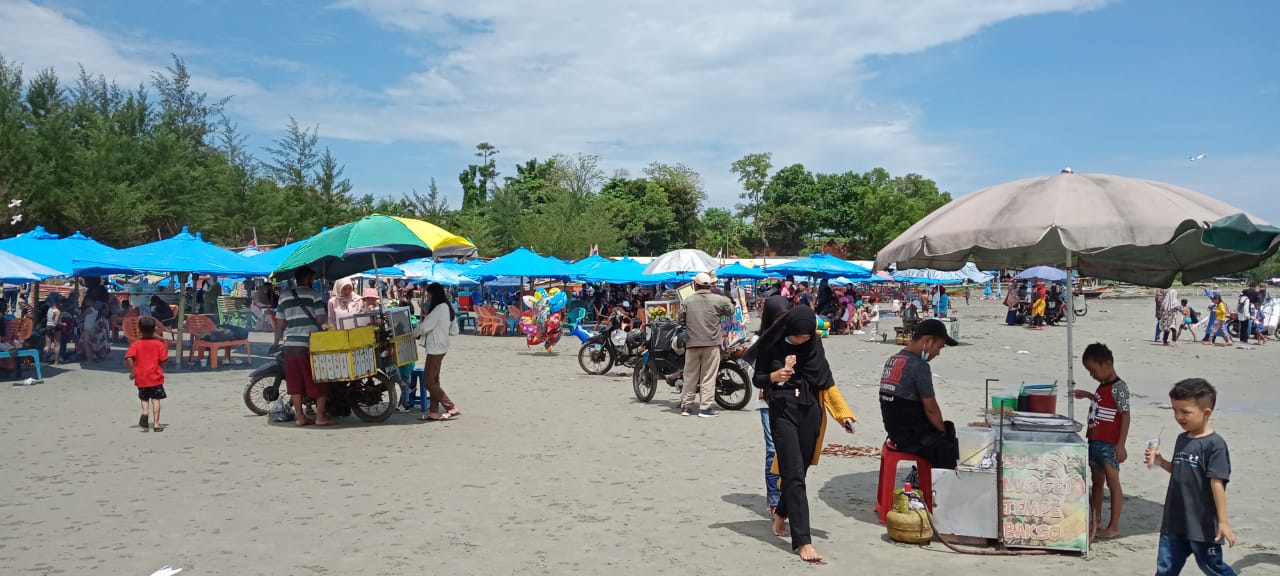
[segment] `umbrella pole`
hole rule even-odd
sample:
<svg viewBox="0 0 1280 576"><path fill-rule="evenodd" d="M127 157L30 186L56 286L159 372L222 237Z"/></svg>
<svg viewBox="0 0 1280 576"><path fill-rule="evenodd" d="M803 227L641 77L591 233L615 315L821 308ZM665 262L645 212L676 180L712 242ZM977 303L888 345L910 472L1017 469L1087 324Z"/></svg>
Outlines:
<svg viewBox="0 0 1280 576"><path fill-rule="evenodd" d="M1066 254L1067 289L1068 293L1068 308L1066 315L1068 320L1067 333L1067 395L1068 417L1074 420L1074 396L1075 384L1073 374L1074 369L1073 352L1074 304L1074 288L1071 281L1072 259L1071 251L1067 249Z"/></svg>
<svg viewBox="0 0 1280 576"><path fill-rule="evenodd" d="M178 309L175 322L175 330L177 333L177 344L176 348L177 358L177 364L180 369L183 365L183 354L184 334L183 325L185 305L185 282L179 286L178 295ZM176 274L171 277L171 284L178 281L178 277Z"/></svg>

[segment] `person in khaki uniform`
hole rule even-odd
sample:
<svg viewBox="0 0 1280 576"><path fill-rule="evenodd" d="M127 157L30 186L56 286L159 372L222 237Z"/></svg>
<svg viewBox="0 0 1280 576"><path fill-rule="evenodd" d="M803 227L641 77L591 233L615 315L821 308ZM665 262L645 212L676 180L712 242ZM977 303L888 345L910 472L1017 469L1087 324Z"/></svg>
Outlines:
<svg viewBox="0 0 1280 576"><path fill-rule="evenodd" d="M715 281L708 273L698 273L694 279L695 294L684 300L679 322L686 328L686 347L681 398L681 416L696 414L700 417L709 418L717 415L713 407L716 378L720 361L721 346L724 336L721 329L721 319L732 315L734 310L730 300L724 296L712 293L711 289Z"/></svg>

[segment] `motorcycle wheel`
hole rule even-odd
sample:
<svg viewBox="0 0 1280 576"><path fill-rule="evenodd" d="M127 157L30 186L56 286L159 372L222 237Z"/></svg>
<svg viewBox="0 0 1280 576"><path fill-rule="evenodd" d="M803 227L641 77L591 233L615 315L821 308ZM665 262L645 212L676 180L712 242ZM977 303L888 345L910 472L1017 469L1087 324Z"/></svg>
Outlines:
<svg viewBox="0 0 1280 576"><path fill-rule="evenodd" d="M243 400L250 411L259 416L264 416L270 413L272 403L279 397L285 395L281 384L283 380L280 376L263 375L258 378L249 382L246 386L243 393ZM274 398L267 398L270 390L275 390Z"/></svg>
<svg viewBox="0 0 1280 576"><path fill-rule="evenodd" d="M728 410L740 410L746 407L751 398L751 386L746 372L737 362L731 361L721 362L717 375L715 397L716 403L722 408Z"/></svg>
<svg viewBox="0 0 1280 576"><path fill-rule="evenodd" d="M653 370L647 364L639 363L633 370L632 381L633 379L633 390L637 400L643 403L647 403L651 401L656 392L657 380Z"/></svg>
<svg viewBox="0 0 1280 576"><path fill-rule="evenodd" d="M394 411L396 403L397 386L385 373L378 372L361 382L356 396L350 408L361 421L373 423L382 422L388 419ZM376 404L369 402L375 394L378 400Z"/></svg>
<svg viewBox="0 0 1280 576"><path fill-rule="evenodd" d="M615 358L612 350L599 343L584 343L577 354L579 366L589 375L603 375L608 373L614 364Z"/></svg>

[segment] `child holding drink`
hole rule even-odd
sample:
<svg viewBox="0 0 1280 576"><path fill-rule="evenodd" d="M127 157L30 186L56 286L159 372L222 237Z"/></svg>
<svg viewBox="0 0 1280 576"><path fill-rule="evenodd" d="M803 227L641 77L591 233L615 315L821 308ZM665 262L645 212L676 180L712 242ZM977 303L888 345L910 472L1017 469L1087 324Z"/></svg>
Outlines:
<svg viewBox="0 0 1280 576"><path fill-rule="evenodd" d="M1216 390L1205 379L1193 378L1176 382L1169 394L1175 418L1184 431L1177 438L1171 460L1167 460L1161 455L1157 442L1150 442L1145 454L1145 461L1149 466L1156 465L1170 473L1171 477L1167 491L1161 528L1157 564L1157 576L1174 576L1180 573L1188 556L1194 555L1197 564L1206 575L1235 575L1233 569L1223 561L1221 544L1224 540L1231 548L1237 542L1227 520L1225 488L1230 476L1230 459L1227 444L1208 424L1216 403Z"/></svg>

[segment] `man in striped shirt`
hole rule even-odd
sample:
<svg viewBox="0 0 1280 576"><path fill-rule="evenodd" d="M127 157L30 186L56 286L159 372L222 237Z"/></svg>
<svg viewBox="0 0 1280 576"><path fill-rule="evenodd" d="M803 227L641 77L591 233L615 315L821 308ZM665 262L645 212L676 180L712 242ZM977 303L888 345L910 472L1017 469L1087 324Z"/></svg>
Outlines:
<svg viewBox="0 0 1280 576"><path fill-rule="evenodd" d="M276 324L284 329L284 366L288 393L292 396L297 426L316 425L325 427L337 423L326 414L327 398L327 385L314 382L309 351L309 341L311 333L321 330L326 321L327 305L322 296L310 287L316 275L310 268L304 266L295 270L294 277L297 288L282 291L276 311ZM315 399L316 415L314 422L307 418L303 406L303 395Z"/></svg>

